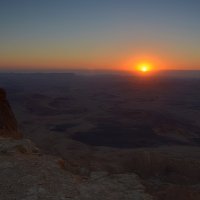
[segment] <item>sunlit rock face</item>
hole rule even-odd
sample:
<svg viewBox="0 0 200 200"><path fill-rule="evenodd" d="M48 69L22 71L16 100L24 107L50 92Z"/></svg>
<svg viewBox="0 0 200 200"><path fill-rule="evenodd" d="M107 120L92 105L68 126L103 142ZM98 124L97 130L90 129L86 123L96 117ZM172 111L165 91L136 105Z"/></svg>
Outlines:
<svg viewBox="0 0 200 200"><path fill-rule="evenodd" d="M22 138L22 134L18 131L18 125L11 107L8 101L6 96L6 92L4 89L0 88L0 136L2 137L6 137L11 138L18 139Z"/></svg>

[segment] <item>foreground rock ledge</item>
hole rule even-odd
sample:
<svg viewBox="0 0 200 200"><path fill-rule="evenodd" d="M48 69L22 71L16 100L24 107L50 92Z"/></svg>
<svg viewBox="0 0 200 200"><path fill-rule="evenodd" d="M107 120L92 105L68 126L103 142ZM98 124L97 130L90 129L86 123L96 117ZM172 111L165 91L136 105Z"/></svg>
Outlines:
<svg viewBox="0 0 200 200"><path fill-rule="evenodd" d="M87 177L83 177L77 174L71 173L68 169L64 169L58 164L59 158L53 156L41 155L31 142L31 141L25 139L21 140L7 139L0 139L0 176L1 180L0 185L0 199L3 200L152 200L151 196L145 192L145 188L137 175L133 173L121 174L109 174L106 172L101 171L101 172L94 171Z"/></svg>

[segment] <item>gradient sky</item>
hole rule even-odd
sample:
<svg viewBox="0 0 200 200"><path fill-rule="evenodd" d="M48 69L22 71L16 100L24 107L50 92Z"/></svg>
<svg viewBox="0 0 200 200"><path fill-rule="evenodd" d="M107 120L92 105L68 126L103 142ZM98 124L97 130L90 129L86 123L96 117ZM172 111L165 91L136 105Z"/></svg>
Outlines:
<svg viewBox="0 0 200 200"><path fill-rule="evenodd" d="M143 61L151 62L157 69L200 69L200 0L0 0L0 69L72 69L127 69Z"/></svg>

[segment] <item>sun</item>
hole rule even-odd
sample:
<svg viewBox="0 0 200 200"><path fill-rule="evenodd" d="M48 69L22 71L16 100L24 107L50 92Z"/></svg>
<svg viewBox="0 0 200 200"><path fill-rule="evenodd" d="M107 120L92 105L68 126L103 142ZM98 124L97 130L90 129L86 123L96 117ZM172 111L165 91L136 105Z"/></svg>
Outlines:
<svg viewBox="0 0 200 200"><path fill-rule="evenodd" d="M137 70L144 73L151 71L152 67L151 69L151 64L145 63L141 63L139 64L138 65Z"/></svg>
<svg viewBox="0 0 200 200"><path fill-rule="evenodd" d="M142 66L141 69L142 72L147 72L148 71L148 67L146 66Z"/></svg>

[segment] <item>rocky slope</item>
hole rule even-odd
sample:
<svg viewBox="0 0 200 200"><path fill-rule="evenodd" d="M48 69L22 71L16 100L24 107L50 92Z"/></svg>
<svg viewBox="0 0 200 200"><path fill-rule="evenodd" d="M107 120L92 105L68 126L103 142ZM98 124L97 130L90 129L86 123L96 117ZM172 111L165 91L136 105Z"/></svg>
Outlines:
<svg viewBox="0 0 200 200"><path fill-rule="evenodd" d="M121 174L109 174L104 171L92 171L89 176L82 176L78 174L75 174L67 168L68 164L63 160L56 157L45 155L41 155L38 149L28 140L1 139L0 142L0 200L7 200L66 200L70 199L75 200L95 200L93 199L101 200L103 199L108 200L112 199L119 200L148 200L152 199L150 195L145 192L145 188L142 184L141 181L137 175L133 173Z"/></svg>
<svg viewBox="0 0 200 200"><path fill-rule="evenodd" d="M6 92L2 89L0 89L0 121L1 125L0 130L0 192L0 200L70 200L102 200L100 199L109 200L133 200L131 199L140 200L149 200L153 198L145 192L145 188L142 184L141 181L137 175L133 173L121 174L111 174L105 171L91 171L86 175L79 174L82 170L81 165L78 169L66 161L57 157L41 154L38 148L36 148L30 140L22 139L22 135L18 130L17 122L10 106L6 98Z"/></svg>
<svg viewBox="0 0 200 200"><path fill-rule="evenodd" d="M0 136L7 137L11 137L17 139L18 139L22 138L22 134L18 131L18 127L17 122L14 115L10 105L6 97L6 92L4 89L0 88Z"/></svg>
<svg viewBox="0 0 200 200"><path fill-rule="evenodd" d="M18 130L18 126L11 108L6 98L6 94L4 90L0 88L0 181L0 200L65 200L69 199L76 200L157 200L200 200L200 188L199 184L200 176L200 148L189 146L169 146L161 148L150 148L122 149L103 147L93 147L70 139L62 138L63 143L56 143L56 138L50 137L47 146L41 144L41 148L48 150L48 155L42 152L29 140L23 139L21 134ZM38 134L40 138L43 135L42 130ZM57 156L63 155L61 159ZM58 155L53 157L52 154ZM59 144L59 148L55 145Z"/></svg>

